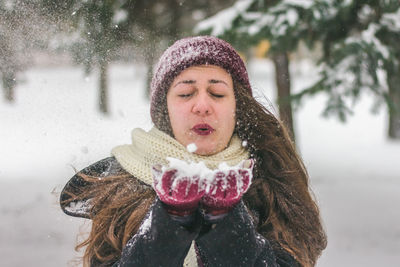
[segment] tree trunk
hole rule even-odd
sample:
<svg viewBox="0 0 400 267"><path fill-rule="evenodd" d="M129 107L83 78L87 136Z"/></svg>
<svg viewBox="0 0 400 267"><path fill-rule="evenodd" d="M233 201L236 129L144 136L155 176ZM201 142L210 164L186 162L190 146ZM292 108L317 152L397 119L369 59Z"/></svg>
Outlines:
<svg viewBox="0 0 400 267"><path fill-rule="evenodd" d="M3 73L2 74L2 78L4 94L5 99L9 102L14 102L14 89L16 85L16 76L14 72L5 72Z"/></svg>
<svg viewBox="0 0 400 267"><path fill-rule="evenodd" d="M182 31L180 25L180 20L182 16L182 8L180 4L181 1L179 0L172 0L170 3L170 7L172 11L172 14L170 26L169 25L170 31L170 35L171 39L175 41L176 40L178 39L179 32L181 32Z"/></svg>
<svg viewBox="0 0 400 267"><path fill-rule="evenodd" d="M99 108L102 113L107 114L108 112L108 81L107 83L108 77L108 71L107 73L108 67L108 62L105 60L101 60L100 63L100 74L99 85L100 89L99 100Z"/></svg>
<svg viewBox="0 0 400 267"><path fill-rule="evenodd" d="M153 75L153 66L155 62L155 59L156 43L160 41L156 38L158 37L154 37L150 38L152 39L148 44L147 42L147 47L145 51L146 55L145 56L145 63L147 68L145 90L145 96L148 100L151 96L151 83Z"/></svg>
<svg viewBox="0 0 400 267"><path fill-rule="evenodd" d="M389 95L391 103L389 106L389 120L388 137L391 139L400 139L400 67L397 72L388 75L388 79Z"/></svg>
<svg viewBox="0 0 400 267"><path fill-rule="evenodd" d="M153 74L153 59L154 61L152 54L150 54L146 59L146 65L147 69L146 78L146 91L145 89L146 95L144 96L148 99L150 99L151 95L151 82Z"/></svg>
<svg viewBox="0 0 400 267"><path fill-rule="evenodd" d="M291 91L290 90L290 83L289 62L287 53L277 53L272 56L275 67L276 83L278 92L278 96L279 114L281 120L287 128L289 132L289 134L293 141L295 141L295 135L293 123L292 108L290 100Z"/></svg>

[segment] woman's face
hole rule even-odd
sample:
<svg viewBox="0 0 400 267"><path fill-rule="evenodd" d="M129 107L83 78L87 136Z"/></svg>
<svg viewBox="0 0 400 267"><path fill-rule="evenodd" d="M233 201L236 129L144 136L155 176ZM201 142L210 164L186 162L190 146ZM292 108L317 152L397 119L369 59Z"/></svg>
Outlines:
<svg viewBox="0 0 400 267"><path fill-rule="evenodd" d="M167 103L169 116L174 136L177 141L186 146L192 143L196 145L197 149L194 153L201 155L211 155L219 152L226 148L232 136L235 125L235 111L236 105L233 87L233 82L231 76L223 68L212 65L199 65L190 67L181 72L173 81L167 93Z"/></svg>

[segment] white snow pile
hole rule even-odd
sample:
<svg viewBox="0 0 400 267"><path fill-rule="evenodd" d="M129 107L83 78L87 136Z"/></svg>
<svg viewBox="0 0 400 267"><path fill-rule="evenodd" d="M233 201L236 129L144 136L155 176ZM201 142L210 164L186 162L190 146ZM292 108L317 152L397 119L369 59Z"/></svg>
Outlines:
<svg viewBox="0 0 400 267"><path fill-rule="evenodd" d="M271 29L271 33L276 36L282 36L286 35L288 30L295 25L299 24L299 16L297 6L292 3L288 3L284 2L272 7L269 13L255 12L249 13L244 17L252 22L248 28L243 28L243 31L247 31L249 34L254 35L258 34L263 28L267 27Z"/></svg>
<svg viewBox="0 0 400 267"><path fill-rule="evenodd" d="M352 36L346 39L345 42L347 44L362 42L364 42L376 48L385 59L389 59L390 53L385 45L381 43L379 39L376 36L376 34L379 30L381 26L380 25L375 23L371 23L366 30L362 31L361 33L361 37L357 36Z"/></svg>
<svg viewBox="0 0 400 267"><path fill-rule="evenodd" d="M398 9L397 12L389 13L384 14L381 19L382 24L386 26L386 27L394 32L400 32L400 9Z"/></svg>
<svg viewBox="0 0 400 267"><path fill-rule="evenodd" d="M241 0L232 5L232 7L226 9L207 19L202 21L195 27L194 32L198 33L201 32L206 31L211 29L211 35L215 36L219 36L223 34L231 28L233 21L243 14L249 7L254 1L252 0Z"/></svg>

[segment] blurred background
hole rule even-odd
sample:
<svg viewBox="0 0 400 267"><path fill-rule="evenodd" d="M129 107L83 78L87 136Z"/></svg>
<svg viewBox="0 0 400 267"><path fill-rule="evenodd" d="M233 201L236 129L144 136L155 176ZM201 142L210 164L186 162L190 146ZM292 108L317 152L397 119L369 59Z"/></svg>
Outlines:
<svg viewBox="0 0 400 267"><path fill-rule="evenodd" d="M187 36L210 34L227 40L239 51L246 63L256 98L274 112L287 126L309 172L311 188L319 205L328 236L328 246L316 266L398 266L400 259L400 104L400 5L398 0L295 1L291 0L168 0L160 1L138 0L72 0L60 1L38 0L0 0L0 184L0 255L2 266L72 266L83 252L74 252L75 243L90 229L90 221L66 216L59 209L58 196L64 185L76 172L100 159L107 157L114 146L130 142L130 131L138 126L147 130L152 127L149 112L149 84L154 66L162 52L177 39Z"/></svg>

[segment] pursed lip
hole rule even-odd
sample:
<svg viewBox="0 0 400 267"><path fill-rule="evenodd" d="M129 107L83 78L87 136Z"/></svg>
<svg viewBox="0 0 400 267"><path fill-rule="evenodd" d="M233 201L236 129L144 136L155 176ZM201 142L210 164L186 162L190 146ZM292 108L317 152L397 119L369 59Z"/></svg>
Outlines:
<svg viewBox="0 0 400 267"><path fill-rule="evenodd" d="M216 130L209 125L205 123L202 124L198 124L194 126L191 130L195 132L196 134L201 135L208 135L215 131Z"/></svg>

